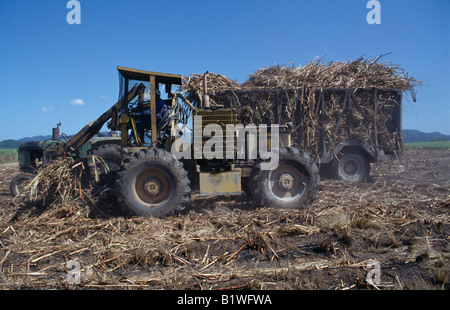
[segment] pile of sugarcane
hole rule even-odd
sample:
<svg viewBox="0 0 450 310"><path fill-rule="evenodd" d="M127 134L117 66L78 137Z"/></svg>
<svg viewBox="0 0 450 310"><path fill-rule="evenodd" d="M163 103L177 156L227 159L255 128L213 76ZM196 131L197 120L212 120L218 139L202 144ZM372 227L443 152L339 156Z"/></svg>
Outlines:
<svg viewBox="0 0 450 310"><path fill-rule="evenodd" d="M86 205L95 205L97 197L93 190L98 190L95 186L100 180L103 174L108 172L108 168L102 158L93 155L82 158L76 160L70 156L62 157L54 159L50 164L45 165L38 169L34 179L26 186L21 194L18 198L21 203L36 205L47 207L54 205L66 205L70 203L79 202Z"/></svg>
<svg viewBox="0 0 450 310"><path fill-rule="evenodd" d="M242 122L285 123L292 122L294 126L294 141L313 155L319 156L323 141L331 148L341 141L350 139L348 130L351 126L351 138L379 146L389 153L396 153L401 147L401 140L395 132L395 123L392 113L395 106L401 104L396 91L409 92L415 100L415 87L422 84L399 66L388 62L379 62L384 54L372 59L359 58L345 62L339 61L324 63L322 58L316 58L305 66L277 65L260 69L250 75L248 80L240 84L221 75L209 73L207 77L208 90L211 104L229 106L230 102L238 107ZM193 73L189 78L185 78L184 90L188 99L200 107L203 93L203 75ZM346 113L344 92L335 91L350 88L357 107L351 109L351 113ZM373 88L377 88L377 111L374 110ZM321 89L324 97L324 106L317 108ZM262 90L277 90L281 96L276 97L274 92L262 92ZM247 91L251 90L259 91L251 95ZM303 128L301 133L298 128Z"/></svg>
<svg viewBox="0 0 450 310"><path fill-rule="evenodd" d="M381 55L373 59L368 60L362 57L353 61L351 60L346 62L338 61L323 63L322 58L316 58L311 62L305 66L282 66L276 65L271 67L260 69L251 76L248 81L243 84L244 87L268 87L291 88L301 87L310 88L366 88L370 87L385 88L393 88L405 90L412 90L420 81L408 76L408 73L398 66L390 63L377 63L384 56Z"/></svg>
<svg viewBox="0 0 450 310"><path fill-rule="evenodd" d="M182 89L186 94L186 99L193 103L197 106L201 106L202 97L204 93L203 74L192 74L188 77L184 77ZM207 73L207 80L208 92L213 93L220 92L224 90L229 90L238 89L241 87L239 83L230 79L223 75L215 73ZM220 104L220 99L213 99L211 104L216 105Z"/></svg>

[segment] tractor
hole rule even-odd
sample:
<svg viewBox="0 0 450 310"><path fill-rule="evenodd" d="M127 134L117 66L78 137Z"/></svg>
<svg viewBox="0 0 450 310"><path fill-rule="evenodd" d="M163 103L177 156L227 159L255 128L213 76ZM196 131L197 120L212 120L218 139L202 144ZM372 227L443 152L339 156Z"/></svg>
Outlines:
<svg viewBox="0 0 450 310"><path fill-rule="evenodd" d="M118 102L102 115L87 125L64 144L59 144L53 154L52 158L78 152L106 123L110 130L120 132L120 143L105 144L92 153L103 158L109 168L108 187L121 207L134 215L149 217L163 217L184 209L192 196L237 195L244 191L256 205L285 209L296 209L308 207L318 195L320 181L318 169L313 159L306 153L290 145L290 132L292 128L288 124L244 125L240 122L237 111L231 100L229 105L210 104L207 83L208 73L204 73L204 87L201 101L198 105L188 101L181 90L183 83L183 75L162 73L119 67L120 91Z"/></svg>
<svg viewBox="0 0 450 310"><path fill-rule="evenodd" d="M22 196L21 193L26 186L36 175L41 167L50 163L59 145L63 144L71 138L64 134L60 135L60 129L61 123L57 123L57 127L53 128L51 138L41 141L31 141L22 143L19 147L18 152L19 172L11 181L9 185L10 191L13 197ZM107 134L99 132L76 151L77 157L84 157L90 155L107 156L110 152L111 147L117 150L120 143L120 138L111 134Z"/></svg>

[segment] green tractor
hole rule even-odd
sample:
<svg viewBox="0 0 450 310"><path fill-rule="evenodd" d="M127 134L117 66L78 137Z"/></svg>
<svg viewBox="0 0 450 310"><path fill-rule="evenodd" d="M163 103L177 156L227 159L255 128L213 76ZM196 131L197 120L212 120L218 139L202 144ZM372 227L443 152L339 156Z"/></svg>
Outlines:
<svg viewBox="0 0 450 310"><path fill-rule="evenodd" d="M120 100L101 116L87 125L67 142L55 146L50 158L79 152L107 122L110 130L120 132L120 140L109 143L103 141L101 148L93 147L93 154L101 156L110 168L113 178L108 185L115 196L119 205L133 215L152 217L162 217L184 209L192 195L208 196L215 195L237 195L244 191L255 204L268 207L294 209L308 207L318 195L320 180L317 166L309 155L290 145L290 132L292 128L287 125L270 124L256 126L251 124L244 126L240 122L236 107L231 99L229 104L209 104L206 72L204 76L204 89L200 104L191 104L180 90L183 83L182 75L161 73L118 67L120 79ZM161 96L161 87L166 93Z"/></svg>
<svg viewBox="0 0 450 310"><path fill-rule="evenodd" d="M19 147L18 151L19 173L10 181L10 191L14 198L15 197L20 196L20 193L23 189L35 176L40 167L50 163L59 145L65 144L70 138L63 134L63 139L60 139L60 128L61 124L59 123L56 128L53 128L52 137L51 139L40 141L33 141L22 143ZM109 135L105 135L98 133L96 137L93 137L78 150L78 154L81 156L85 156L94 154L99 156L103 156L107 157L107 154L110 154L113 148L117 153L120 145L120 137L115 137L113 134ZM109 160L109 164L112 165L113 161Z"/></svg>

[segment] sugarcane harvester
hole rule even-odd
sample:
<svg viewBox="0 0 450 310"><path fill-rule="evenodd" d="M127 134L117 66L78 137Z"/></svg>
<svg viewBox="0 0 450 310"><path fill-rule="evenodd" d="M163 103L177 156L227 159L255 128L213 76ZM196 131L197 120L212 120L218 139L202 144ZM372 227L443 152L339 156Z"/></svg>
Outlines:
<svg viewBox="0 0 450 310"><path fill-rule="evenodd" d="M194 193L203 196L240 194L243 190L256 205L280 208L307 208L317 196L320 181L317 167L312 158L298 149L290 146L290 127L273 123L266 126L244 126L239 123L235 106L209 106L206 72L204 78L204 93L198 107L188 101L180 90L184 79L181 75L161 73L118 67L121 89L119 101L103 114L86 126L55 152L55 157L75 153L107 123L110 130L120 131L120 145L103 146L102 152L98 153L111 168L109 172L113 177L109 185L112 189L119 205L133 215L161 217L185 208ZM168 99L160 99L160 86L164 86ZM193 127L193 140L185 129ZM130 83L135 81L136 85L129 89Z"/></svg>

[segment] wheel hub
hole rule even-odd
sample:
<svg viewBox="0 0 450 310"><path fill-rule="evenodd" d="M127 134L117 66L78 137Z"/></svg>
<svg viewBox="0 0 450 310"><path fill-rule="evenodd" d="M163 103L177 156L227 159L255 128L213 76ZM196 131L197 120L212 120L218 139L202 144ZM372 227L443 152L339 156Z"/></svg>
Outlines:
<svg viewBox="0 0 450 310"><path fill-rule="evenodd" d="M173 193L171 190L171 182L170 178L164 170L158 168L150 167L143 170L135 175L131 183L132 196L144 206L151 208L156 208L168 201Z"/></svg>
<svg viewBox="0 0 450 310"><path fill-rule="evenodd" d="M161 185L159 181L158 183L158 180L153 179L148 181L147 181L144 186L149 195L155 196L158 195L161 189Z"/></svg>
<svg viewBox="0 0 450 310"><path fill-rule="evenodd" d="M279 179L279 187L286 191L290 191L293 188L294 184L294 178L291 174L287 173L285 173L281 175Z"/></svg>
<svg viewBox="0 0 450 310"><path fill-rule="evenodd" d="M358 164L356 162L352 161L347 161L344 165L344 172L348 175L354 175L358 170Z"/></svg>

